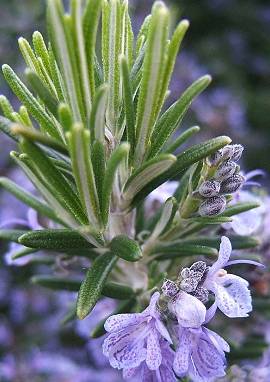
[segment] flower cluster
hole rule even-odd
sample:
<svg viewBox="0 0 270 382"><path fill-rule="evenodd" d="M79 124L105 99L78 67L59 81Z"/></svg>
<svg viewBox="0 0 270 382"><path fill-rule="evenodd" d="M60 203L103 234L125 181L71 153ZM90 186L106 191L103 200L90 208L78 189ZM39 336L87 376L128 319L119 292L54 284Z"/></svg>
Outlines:
<svg viewBox="0 0 270 382"><path fill-rule="evenodd" d="M161 288L161 295L158 291L152 295L149 306L141 313L121 314L112 316L105 322L105 330L110 333L104 342L103 349L104 355L108 357L112 367L122 369L124 377L129 378L140 371L142 381L152 380L148 375L156 375L156 381L175 381L174 372L179 378L187 375L194 381L208 381L225 375L226 362L224 353L230 350L229 346L225 340L204 326L214 317L217 307L229 318L246 317L252 309L250 292L248 288L248 282L241 277L228 273L224 268L237 263L237 261L229 261L232 249L230 241L225 235L221 240L218 259L212 266L208 266L202 261L195 262L191 267L182 269L177 281L165 280ZM208 301L209 293L213 299L212 305L207 309L205 305Z"/></svg>
<svg viewBox="0 0 270 382"><path fill-rule="evenodd" d="M202 216L211 216L220 214L225 210L227 202L226 196L234 193L239 190L245 181L245 178L239 173L240 169L236 162L240 160L243 150L243 146L239 144L232 145L228 145L218 151L206 160L209 167L207 175L211 177L201 183L196 193L204 199L200 205L199 210L199 214Z"/></svg>

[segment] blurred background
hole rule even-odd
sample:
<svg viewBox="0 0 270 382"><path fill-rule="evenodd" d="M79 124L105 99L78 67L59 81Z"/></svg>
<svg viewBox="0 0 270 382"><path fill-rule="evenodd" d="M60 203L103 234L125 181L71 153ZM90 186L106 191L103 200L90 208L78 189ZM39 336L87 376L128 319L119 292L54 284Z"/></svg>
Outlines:
<svg viewBox="0 0 270 382"><path fill-rule="evenodd" d="M243 167L247 170L262 168L269 172L270 168L269 152L270 143L270 4L268 0L166 0L167 4L173 9L174 23L184 17L190 20L191 26L184 41L177 63L171 87L169 103L178 98L182 91L200 76L208 73L212 75L213 81L209 88L195 101L183 124L184 128L197 124L203 129L196 139L200 140L223 134L230 135L235 143L242 143L245 147ZM9 248L0 242L1 263L0 274L0 382L25 382L31 380L35 382L71 382L120 381L119 376L112 370L106 368L106 361L101 357L100 340L87 341L94 324L90 318L83 323L64 326L59 324L75 300L74 294L48 292L41 288L31 286L28 280L37 268L46 273L46 264L37 264L32 262L30 267L25 267L23 262L7 266ZM1 21L0 26L0 64L8 63L21 75L25 67L17 46L17 40L21 35L30 40L34 30L45 31L45 0L0 0ZM31 190L31 186L19 171L13 168L9 160L9 151L13 149L12 144L2 133L0 139L0 176L7 175ZM24 206L5 193L0 192L0 224L12 218L25 219L27 211ZM152 0L129 0L136 34L143 19L151 10ZM96 308L96 318L110 312L113 307L113 302L109 300L100 308ZM0 94L6 94L16 108L16 102L0 74Z"/></svg>

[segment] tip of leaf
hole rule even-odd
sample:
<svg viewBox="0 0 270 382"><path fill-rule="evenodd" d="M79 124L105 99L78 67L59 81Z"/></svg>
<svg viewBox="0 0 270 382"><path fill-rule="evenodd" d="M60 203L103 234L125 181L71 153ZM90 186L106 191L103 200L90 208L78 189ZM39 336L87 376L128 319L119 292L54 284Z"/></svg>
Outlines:
<svg viewBox="0 0 270 382"><path fill-rule="evenodd" d="M230 137L226 136L222 136L219 138L223 139L224 143L224 145L230 144L232 141L232 139Z"/></svg>
<svg viewBox="0 0 270 382"><path fill-rule="evenodd" d="M202 78L201 76L201 80L203 80L208 83L209 83L213 80L212 79L211 75L207 74L208 75L204 75Z"/></svg>
<svg viewBox="0 0 270 382"><path fill-rule="evenodd" d="M183 28L188 29L190 25L190 24L189 20L185 19L184 19L180 22L179 26L181 26Z"/></svg>
<svg viewBox="0 0 270 382"><path fill-rule="evenodd" d="M3 73L8 71L12 70L10 66L6 64L4 64L3 66L2 64L2 69Z"/></svg>

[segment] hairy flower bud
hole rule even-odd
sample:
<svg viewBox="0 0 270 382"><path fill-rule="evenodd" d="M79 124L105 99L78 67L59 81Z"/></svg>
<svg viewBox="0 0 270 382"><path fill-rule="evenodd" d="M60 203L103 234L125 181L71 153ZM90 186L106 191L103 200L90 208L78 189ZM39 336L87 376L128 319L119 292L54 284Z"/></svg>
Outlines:
<svg viewBox="0 0 270 382"><path fill-rule="evenodd" d="M209 297L209 293L207 289L203 287L197 287L197 288L193 294L196 298L198 298L201 302L205 304L206 303L208 302Z"/></svg>
<svg viewBox="0 0 270 382"><path fill-rule="evenodd" d="M226 145L226 146L222 148L222 158L224 161L227 160L231 159L233 157L234 153L234 149L233 145Z"/></svg>
<svg viewBox="0 0 270 382"><path fill-rule="evenodd" d="M203 275L207 268L207 266L205 262L203 261L198 261L194 263L193 263L189 269L194 272L198 272L202 274Z"/></svg>
<svg viewBox="0 0 270 382"><path fill-rule="evenodd" d="M209 180L202 183L199 188L199 194L204 197L211 197L215 196L219 193L220 189L220 183L217 181L213 180Z"/></svg>
<svg viewBox="0 0 270 382"><path fill-rule="evenodd" d="M215 174L215 178L221 181L223 181L229 178L235 173L237 166L237 165L235 162L231 161L225 161L227 162L223 162L218 168Z"/></svg>
<svg viewBox="0 0 270 382"><path fill-rule="evenodd" d="M198 286L199 280L198 278L185 278L187 279L183 279L180 284L180 289L188 293L194 292Z"/></svg>
<svg viewBox="0 0 270 382"><path fill-rule="evenodd" d="M226 206L226 198L222 196L216 196L214 197L206 199L200 206L199 209L199 214L202 216L212 216L217 215L221 213L225 210Z"/></svg>
<svg viewBox="0 0 270 382"><path fill-rule="evenodd" d="M240 160L241 157L243 152L244 148L241 144L236 144L232 145L233 149L233 155L231 156L231 160L236 161Z"/></svg>
<svg viewBox="0 0 270 382"><path fill-rule="evenodd" d="M208 165L211 166L217 166L218 164L221 160L223 156L222 154L222 150L219 150L217 151L206 159Z"/></svg>
<svg viewBox="0 0 270 382"><path fill-rule="evenodd" d="M168 279L166 279L163 284L161 288L163 294L168 297L174 297L179 291L179 289L177 285L172 281Z"/></svg>
<svg viewBox="0 0 270 382"><path fill-rule="evenodd" d="M242 175L238 174L236 174L231 177L223 182L222 182L220 190L221 193L226 194L230 194L235 192L244 184L245 180L245 179Z"/></svg>

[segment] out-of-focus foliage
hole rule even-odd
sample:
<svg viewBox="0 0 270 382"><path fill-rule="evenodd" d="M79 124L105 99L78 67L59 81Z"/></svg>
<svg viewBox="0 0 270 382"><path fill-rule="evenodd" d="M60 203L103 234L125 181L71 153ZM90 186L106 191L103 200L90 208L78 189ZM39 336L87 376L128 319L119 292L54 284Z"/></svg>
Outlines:
<svg viewBox="0 0 270 382"><path fill-rule="evenodd" d="M193 0L170 0L181 15L193 21L185 42L185 50L196 60L206 67L213 77L212 92L213 104L217 106L227 104L225 108L220 107L220 115L215 114L213 121L213 128L220 129L219 133L224 132L237 122L233 132L237 136L242 133L241 141L249 147L247 159L249 167L266 167L270 169L268 158L269 154L270 122L270 44L269 40L270 30L270 5L268 0L203 0L199 1ZM228 124L224 123L224 117L229 107L234 110L232 117L234 121L228 120ZM192 62L186 65L193 66Z"/></svg>

